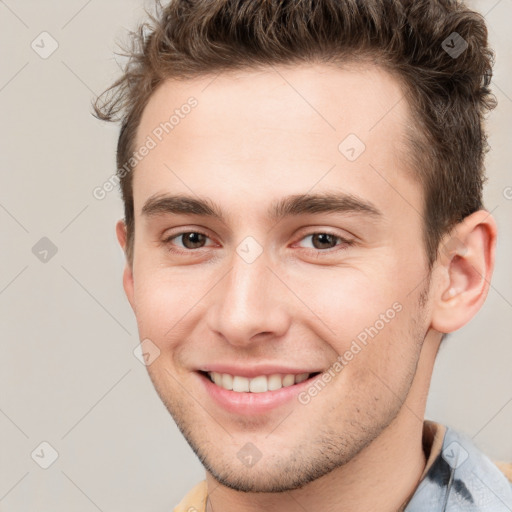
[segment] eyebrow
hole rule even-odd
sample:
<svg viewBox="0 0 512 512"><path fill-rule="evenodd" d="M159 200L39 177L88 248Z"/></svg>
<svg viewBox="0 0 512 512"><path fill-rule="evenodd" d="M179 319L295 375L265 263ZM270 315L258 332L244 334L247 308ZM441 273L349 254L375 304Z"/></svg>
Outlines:
<svg viewBox="0 0 512 512"><path fill-rule="evenodd" d="M270 221L277 222L286 217L309 214L332 213L350 213L365 214L374 217L381 217L382 213L375 205L352 194L342 193L322 193L320 194L300 194L287 196L272 203L267 211L267 215ZM149 198L145 203L142 209L142 215L149 217L164 214L190 214L217 219L226 224L226 219L219 205L206 198L201 198L185 195L175 195L157 194Z"/></svg>

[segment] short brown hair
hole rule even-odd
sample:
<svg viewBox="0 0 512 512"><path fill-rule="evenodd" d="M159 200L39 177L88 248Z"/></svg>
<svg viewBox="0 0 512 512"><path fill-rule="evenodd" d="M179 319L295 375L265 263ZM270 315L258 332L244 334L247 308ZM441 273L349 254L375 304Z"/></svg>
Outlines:
<svg viewBox="0 0 512 512"><path fill-rule="evenodd" d="M133 172L122 172L133 153L136 132L143 111L154 91L166 78L185 79L229 70L250 69L278 64L347 62L357 60L372 61L392 73L400 80L414 116L414 124L409 135L411 163L424 192L424 241L430 267L436 261L442 236L468 215L482 208L482 188L484 181L484 155L488 149L483 123L484 114L495 106L496 100L489 90L494 56L487 43L487 30L483 17L457 1L440 0L172 0L165 7L157 0L155 15L148 13L150 20L140 24L136 32L131 32L132 43L122 76L96 99L93 105L95 115L102 120L122 121L117 150L117 167L124 204L127 233L126 257L132 263L134 237Z"/></svg>

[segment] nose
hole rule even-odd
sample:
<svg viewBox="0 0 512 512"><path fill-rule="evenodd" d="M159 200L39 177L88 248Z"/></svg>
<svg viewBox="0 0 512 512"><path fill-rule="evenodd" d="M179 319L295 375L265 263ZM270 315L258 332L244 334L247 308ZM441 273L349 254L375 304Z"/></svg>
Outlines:
<svg viewBox="0 0 512 512"><path fill-rule="evenodd" d="M289 328L291 317L286 307L286 287L268 266L268 261L263 254L252 263L248 263L235 253L232 260L232 268L218 284L215 288L215 293L210 294L211 305L208 310L207 319L209 328L225 339L229 343L236 346L248 346L263 338L271 339L283 336Z"/></svg>

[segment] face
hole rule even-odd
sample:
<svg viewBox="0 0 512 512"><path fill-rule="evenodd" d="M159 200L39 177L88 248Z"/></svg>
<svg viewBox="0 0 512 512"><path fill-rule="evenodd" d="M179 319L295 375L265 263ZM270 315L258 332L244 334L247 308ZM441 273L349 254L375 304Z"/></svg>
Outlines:
<svg viewBox="0 0 512 512"><path fill-rule="evenodd" d="M274 68L177 82L167 81L151 96L138 129L136 147L152 146L138 164L133 176L135 231L133 268L125 277L125 288L137 319L140 338L150 344L158 356L146 367L157 391L185 437L210 474L227 487L247 491L284 491L299 487L351 461L398 417L411 387L429 321L424 299L427 262L422 237L422 190L407 165L405 135L411 116L398 83L388 73L371 66L336 68L319 65Z"/></svg>

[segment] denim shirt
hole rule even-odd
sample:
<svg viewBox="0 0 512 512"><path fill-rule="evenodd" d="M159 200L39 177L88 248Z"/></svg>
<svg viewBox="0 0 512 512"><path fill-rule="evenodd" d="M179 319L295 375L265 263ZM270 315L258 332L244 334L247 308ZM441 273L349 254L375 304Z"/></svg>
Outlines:
<svg viewBox="0 0 512 512"><path fill-rule="evenodd" d="M467 437L447 427L441 451L435 459L427 473L418 485L404 512L512 512L512 484L490 459L477 449Z"/></svg>

